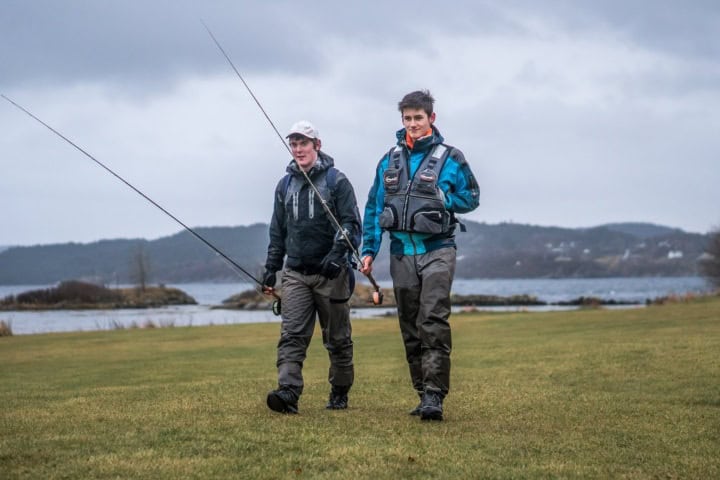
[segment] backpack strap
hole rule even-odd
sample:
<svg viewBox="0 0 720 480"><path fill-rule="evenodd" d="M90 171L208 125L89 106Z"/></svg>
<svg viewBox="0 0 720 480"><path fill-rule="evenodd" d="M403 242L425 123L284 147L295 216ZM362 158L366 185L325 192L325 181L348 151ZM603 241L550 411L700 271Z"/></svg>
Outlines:
<svg viewBox="0 0 720 480"><path fill-rule="evenodd" d="M288 172L282 180L281 190L282 196L284 198L285 198L287 194L291 180L291 176Z"/></svg>
<svg viewBox="0 0 720 480"><path fill-rule="evenodd" d="M333 215L338 215L335 207L335 189L337 182L337 176L338 170L334 167L330 167L326 173L325 181L330 194L330 198L328 199L328 203Z"/></svg>
<svg viewBox="0 0 720 480"><path fill-rule="evenodd" d="M337 176L338 170L334 167L330 167L327 172L326 177L326 179L327 185L332 194L333 192L334 194L334 189L336 185L337 181Z"/></svg>

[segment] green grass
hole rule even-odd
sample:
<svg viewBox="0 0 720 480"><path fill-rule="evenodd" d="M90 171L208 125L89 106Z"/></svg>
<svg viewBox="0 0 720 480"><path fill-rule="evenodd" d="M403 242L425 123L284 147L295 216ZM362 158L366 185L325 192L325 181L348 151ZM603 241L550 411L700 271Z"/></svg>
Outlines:
<svg viewBox="0 0 720 480"><path fill-rule="evenodd" d="M598 310L567 312L457 315L452 318L454 343L451 393L445 401L445 422L424 423L406 414L418 401L411 389L396 319L354 321L356 379L348 411L326 411L328 359L317 331L305 367L306 390L300 401L300 416L284 416L267 410L264 396L275 384L275 348L280 325L270 324L132 330L0 337L0 478L75 479L341 478L345 479L454 478L720 478L720 298L632 310Z"/></svg>

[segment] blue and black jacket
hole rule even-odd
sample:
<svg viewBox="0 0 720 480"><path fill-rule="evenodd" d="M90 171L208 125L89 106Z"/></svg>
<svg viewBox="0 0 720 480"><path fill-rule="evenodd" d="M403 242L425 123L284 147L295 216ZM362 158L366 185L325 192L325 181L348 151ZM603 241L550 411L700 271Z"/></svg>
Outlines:
<svg viewBox="0 0 720 480"><path fill-rule="evenodd" d="M445 209L453 215L470 212L479 206L479 188L474 176L461 151L448 145L450 152L438 176L437 185L443 191ZM380 225L379 218L385 206L384 174L390 165L392 149L380 161L377 167L374 182L370 190L365 208L362 257L369 255L374 258L379 253L384 229ZM390 254L395 255L420 255L440 248L455 247L454 226L445 233L435 234L390 230ZM436 146L443 143L444 139L438 130L433 126L431 135L418 139L410 150L406 141L406 130L403 128L396 133L398 147L405 149L405 154L408 164L409 177L413 178L426 156L430 154Z"/></svg>

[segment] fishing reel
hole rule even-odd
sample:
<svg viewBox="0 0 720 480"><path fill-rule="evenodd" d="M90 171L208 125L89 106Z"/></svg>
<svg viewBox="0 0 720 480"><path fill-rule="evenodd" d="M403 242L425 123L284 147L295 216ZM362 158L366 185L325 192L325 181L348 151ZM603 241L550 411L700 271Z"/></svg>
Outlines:
<svg viewBox="0 0 720 480"><path fill-rule="evenodd" d="M281 300L280 298L276 298L272 303L272 313L276 316L280 316L281 314Z"/></svg>

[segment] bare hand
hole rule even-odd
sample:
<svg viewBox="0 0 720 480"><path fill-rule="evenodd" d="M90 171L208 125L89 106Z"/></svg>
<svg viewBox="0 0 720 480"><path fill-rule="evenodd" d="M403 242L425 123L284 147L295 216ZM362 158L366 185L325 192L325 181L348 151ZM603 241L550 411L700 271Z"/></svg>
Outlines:
<svg viewBox="0 0 720 480"><path fill-rule="evenodd" d="M361 260L362 263L360 267L360 272L366 275L369 275L372 271L372 269L373 257L369 255L364 257Z"/></svg>

